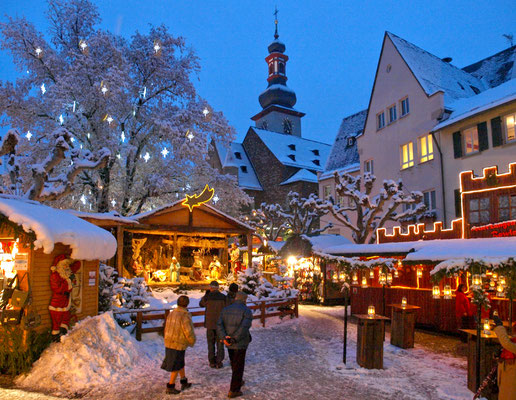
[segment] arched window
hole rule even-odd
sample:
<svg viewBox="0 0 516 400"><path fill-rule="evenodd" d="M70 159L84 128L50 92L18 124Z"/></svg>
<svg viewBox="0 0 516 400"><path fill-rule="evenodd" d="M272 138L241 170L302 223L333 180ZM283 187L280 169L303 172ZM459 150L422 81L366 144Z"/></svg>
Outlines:
<svg viewBox="0 0 516 400"><path fill-rule="evenodd" d="M283 62L279 62L278 65L278 71L279 73L284 75L285 73L285 64Z"/></svg>

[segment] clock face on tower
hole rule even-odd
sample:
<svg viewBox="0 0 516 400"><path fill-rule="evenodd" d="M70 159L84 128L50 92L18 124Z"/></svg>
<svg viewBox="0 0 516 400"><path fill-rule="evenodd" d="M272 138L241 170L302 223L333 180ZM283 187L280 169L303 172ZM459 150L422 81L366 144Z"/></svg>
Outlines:
<svg viewBox="0 0 516 400"><path fill-rule="evenodd" d="M285 134L292 134L292 122L290 119L286 118L283 121L283 130Z"/></svg>

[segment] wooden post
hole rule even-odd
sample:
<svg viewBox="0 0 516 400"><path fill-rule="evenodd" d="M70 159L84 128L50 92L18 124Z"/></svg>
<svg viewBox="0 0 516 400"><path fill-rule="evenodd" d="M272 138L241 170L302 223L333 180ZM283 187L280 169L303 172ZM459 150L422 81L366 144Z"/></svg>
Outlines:
<svg viewBox="0 0 516 400"><path fill-rule="evenodd" d="M221 262L224 267L224 271L226 274L230 272L229 267L228 250L229 242L228 240L229 238L226 234L224 238L225 242L225 246L223 249L222 253Z"/></svg>
<svg viewBox="0 0 516 400"><path fill-rule="evenodd" d="M137 312L136 321L136 340L141 341L142 337L142 334L141 329L142 331L143 313L140 311Z"/></svg>
<svg viewBox="0 0 516 400"><path fill-rule="evenodd" d="M166 308L164 318L163 329L163 333L164 333L166 325L166 324L170 311L171 310L167 309Z"/></svg>
<svg viewBox="0 0 516 400"><path fill-rule="evenodd" d="M117 249L116 256L116 267L119 277L123 277L123 259L124 233L123 226L120 225L116 227L116 229Z"/></svg>
<svg viewBox="0 0 516 400"><path fill-rule="evenodd" d="M265 301L262 301L260 306L261 310L261 318L262 326L265 327L266 313Z"/></svg>
<svg viewBox="0 0 516 400"><path fill-rule="evenodd" d="M383 369L383 336L384 330L383 326L384 320L389 319L381 316L370 317L367 315L357 315L358 320L357 335L357 346L356 359L358 364L363 367L369 369Z"/></svg>
<svg viewBox="0 0 516 400"><path fill-rule="evenodd" d="M477 305L478 310L477 315L477 326L476 349L476 369L475 392L477 391L481 383L480 378L480 365L481 347L480 349L481 343L481 326L482 322L481 317L481 313L482 305L478 304Z"/></svg>
<svg viewBox="0 0 516 400"><path fill-rule="evenodd" d="M252 235L253 234L249 233L247 235L248 257L248 268L252 268Z"/></svg>
<svg viewBox="0 0 516 400"><path fill-rule="evenodd" d="M347 331L348 317L347 306L349 293L349 289L345 287L344 292L344 323L343 344L343 363L346 364L347 352Z"/></svg>
<svg viewBox="0 0 516 400"><path fill-rule="evenodd" d="M299 309L298 304L299 306L299 299L297 295L295 298L295 306L294 310L296 318L300 317L299 316Z"/></svg>

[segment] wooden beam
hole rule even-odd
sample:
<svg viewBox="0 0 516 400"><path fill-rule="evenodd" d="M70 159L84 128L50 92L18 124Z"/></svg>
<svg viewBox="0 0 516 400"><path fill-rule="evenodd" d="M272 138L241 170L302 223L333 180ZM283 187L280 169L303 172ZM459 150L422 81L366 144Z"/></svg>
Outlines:
<svg viewBox="0 0 516 400"><path fill-rule="evenodd" d="M245 231L240 231L229 228L216 228L179 226L171 227L159 225L147 225L143 226L126 228L126 231L134 233L142 233L162 235L173 235L174 233L195 236L206 236L211 235L223 238L226 235L237 236L248 233Z"/></svg>
<svg viewBox="0 0 516 400"><path fill-rule="evenodd" d="M116 227L116 229L117 249L116 258L116 266L119 277L123 277L123 254L124 230L123 226L120 225Z"/></svg>
<svg viewBox="0 0 516 400"><path fill-rule="evenodd" d="M247 235L248 257L248 268L251 268L252 266L252 235L253 234L249 233Z"/></svg>

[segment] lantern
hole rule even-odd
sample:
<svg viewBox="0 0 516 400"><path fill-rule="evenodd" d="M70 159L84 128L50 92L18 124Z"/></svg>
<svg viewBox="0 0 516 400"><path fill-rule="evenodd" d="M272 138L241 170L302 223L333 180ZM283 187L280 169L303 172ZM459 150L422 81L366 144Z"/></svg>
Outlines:
<svg viewBox="0 0 516 400"><path fill-rule="evenodd" d="M500 276L499 279L499 284L505 286L506 284L506 280L504 276Z"/></svg>
<svg viewBox="0 0 516 400"><path fill-rule="evenodd" d="M394 271L394 277L397 278L399 277L399 273L397 269Z"/></svg>
<svg viewBox="0 0 516 400"><path fill-rule="evenodd" d="M287 260L287 263L291 266L295 265L297 261L296 257L294 256L289 256Z"/></svg>
<svg viewBox="0 0 516 400"><path fill-rule="evenodd" d="M489 285L491 289L494 289L495 287L495 282L494 280L490 280Z"/></svg>
<svg viewBox="0 0 516 400"><path fill-rule="evenodd" d="M434 285L432 289L432 295L434 299L439 299L440 297L440 289L438 285Z"/></svg>
<svg viewBox="0 0 516 400"><path fill-rule="evenodd" d="M477 288L481 287L482 283L482 279L480 275L478 274L474 274L472 278L472 286L476 288Z"/></svg>
<svg viewBox="0 0 516 400"><path fill-rule="evenodd" d="M489 319L485 319L483 323L483 329L484 329L483 333L488 336L490 335L490 326Z"/></svg>
<svg viewBox="0 0 516 400"><path fill-rule="evenodd" d="M402 307L406 307L407 305L407 298L405 297L403 297L401 301Z"/></svg>
<svg viewBox="0 0 516 400"><path fill-rule="evenodd" d="M369 278L372 279L374 279L374 271L375 270L371 269L369 274Z"/></svg>
<svg viewBox="0 0 516 400"><path fill-rule="evenodd" d="M362 280L362 287L365 288L367 287L367 281L366 277L363 277Z"/></svg>
<svg viewBox="0 0 516 400"><path fill-rule="evenodd" d="M352 276L352 283L354 284L358 284L358 277L356 272L354 272Z"/></svg>
<svg viewBox="0 0 516 400"><path fill-rule="evenodd" d="M371 319L372 318L375 316L375 307L372 305L371 304L368 308L368 315Z"/></svg>
<svg viewBox="0 0 516 400"><path fill-rule="evenodd" d="M423 275L423 270L419 268L417 270L417 278L421 278Z"/></svg>
<svg viewBox="0 0 516 400"><path fill-rule="evenodd" d="M387 276L387 283L390 285L391 284L393 280L393 276L392 273L388 273Z"/></svg>
<svg viewBox="0 0 516 400"><path fill-rule="evenodd" d="M386 274L384 273L380 273L379 276L379 283L383 285L387 284L386 283Z"/></svg>
<svg viewBox="0 0 516 400"><path fill-rule="evenodd" d="M504 285L503 287L500 283L497 287L497 297L504 297Z"/></svg>
<svg viewBox="0 0 516 400"><path fill-rule="evenodd" d="M344 282L346 278L346 275L342 270L339 275L340 281L343 282Z"/></svg>
<svg viewBox="0 0 516 400"><path fill-rule="evenodd" d="M451 286L449 285L445 285L444 287L443 294L445 299L451 299L452 297L452 293Z"/></svg>
<svg viewBox="0 0 516 400"><path fill-rule="evenodd" d="M493 279L497 280L496 279L498 278L498 274L497 273L493 273L492 275Z"/></svg>
<svg viewBox="0 0 516 400"><path fill-rule="evenodd" d="M338 275L337 271L334 271L333 273L332 280L335 284L338 280Z"/></svg>

